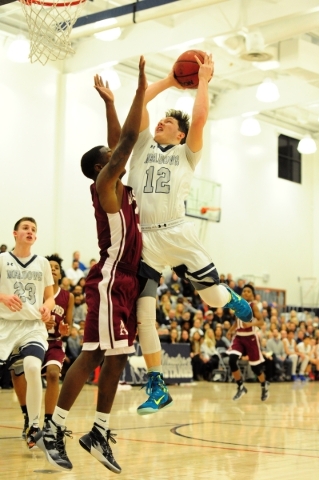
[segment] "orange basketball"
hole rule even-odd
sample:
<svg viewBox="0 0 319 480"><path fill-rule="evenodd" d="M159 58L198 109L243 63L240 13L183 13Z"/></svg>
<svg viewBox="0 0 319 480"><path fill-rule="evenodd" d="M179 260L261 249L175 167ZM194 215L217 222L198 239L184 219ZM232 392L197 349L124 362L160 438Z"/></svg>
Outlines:
<svg viewBox="0 0 319 480"><path fill-rule="evenodd" d="M191 89L196 89L198 85L198 74L199 66L196 60L195 54L203 64L204 60L205 52L198 50L188 50L180 55L176 61L174 65L174 75L177 80L183 87Z"/></svg>

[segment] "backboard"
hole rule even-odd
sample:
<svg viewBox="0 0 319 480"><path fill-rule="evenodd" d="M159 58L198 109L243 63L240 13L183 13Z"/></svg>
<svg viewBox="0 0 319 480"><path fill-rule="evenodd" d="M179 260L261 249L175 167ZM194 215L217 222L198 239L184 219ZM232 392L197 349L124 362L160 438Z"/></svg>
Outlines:
<svg viewBox="0 0 319 480"><path fill-rule="evenodd" d="M197 218L205 221L220 222L221 216L221 185L213 181L194 177L191 186L190 192L185 205L186 215L190 217Z"/></svg>

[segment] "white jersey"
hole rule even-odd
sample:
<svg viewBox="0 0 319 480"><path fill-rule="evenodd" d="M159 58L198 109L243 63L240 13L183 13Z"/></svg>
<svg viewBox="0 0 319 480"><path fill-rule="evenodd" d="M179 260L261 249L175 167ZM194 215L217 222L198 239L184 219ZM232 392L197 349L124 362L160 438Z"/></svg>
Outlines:
<svg viewBox="0 0 319 480"><path fill-rule="evenodd" d="M128 183L133 189L135 193L141 222L142 226L146 225L159 224L183 218L185 215L185 207L184 203L188 195L195 168L200 159L201 151L193 153L186 144L180 145L175 145L161 146L154 140L148 128L140 133L138 140L134 147L130 165L130 170L128 179Z"/></svg>
<svg viewBox="0 0 319 480"><path fill-rule="evenodd" d="M2 303L0 303L0 320L38 320L42 318L39 309L44 301L44 291L46 287L54 284L50 266L48 260L42 256L32 255L26 258L18 258L10 252L0 253L0 292L3 294L13 295L14 294L19 296L23 304L22 309L18 312L12 312Z"/></svg>

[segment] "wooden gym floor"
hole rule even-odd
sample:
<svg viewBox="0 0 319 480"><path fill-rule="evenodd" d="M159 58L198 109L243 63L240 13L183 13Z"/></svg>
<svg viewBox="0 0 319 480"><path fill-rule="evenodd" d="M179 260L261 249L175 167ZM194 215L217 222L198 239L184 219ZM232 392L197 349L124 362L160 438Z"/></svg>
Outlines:
<svg viewBox="0 0 319 480"><path fill-rule="evenodd" d="M13 390L0 390L0 478L4 480L87 480L119 478L123 480L177 480L181 479L248 480L316 480L319 476L319 382L303 383L272 383L270 397L267 402L260 402L260 384L246 384L249 393L236 402L231 401L237 386L233 384L198 382L187 386L171 386L170 391L174 399L174 405L158 414L141 417L136 414L135 409L145 398L145 392L138 387L118 391L111 418L111 427L117 435L118 444L112 449L123 470L119 477L108 470L79 446L78 438L89 430L94 416L97 388L86 385L69 415L68 428L73 431L73 439L67 439L67 452L73 464L72 472L55 470L46 460L39 448L29 452L21 436L23 419Z"/></svg>

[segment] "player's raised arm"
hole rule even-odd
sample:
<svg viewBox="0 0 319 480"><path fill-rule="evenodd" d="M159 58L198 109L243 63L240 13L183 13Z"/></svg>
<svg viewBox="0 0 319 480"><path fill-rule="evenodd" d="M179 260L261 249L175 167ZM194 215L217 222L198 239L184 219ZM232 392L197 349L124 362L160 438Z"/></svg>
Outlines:
<svg viewBox="0 0 319 480"><path fill-rule="evenodd" d="M114 150L119 140L121 132L121 128L115 107L114 100L114 95L109 86L108 81L106 81L104 85L103 79L97 73L94 77L94 87L97 91L105 103L106 110L107 128L107 142L110 149Z"/></svg>
<svg viewBox="0 0 319 480"><path fill-rule="evenodd" d="M127 117L122 129L119 141L108 163L100 172L96 181L96 186L100 202L103 208L109 213L118 211L119 207L116 190L118 182L121 177L125 172L125 166L135 143L138 137L142 114L143 105L147 83L144 70L145 66L145 59L141 56L139 64L139 76L138 85L134 99Z"/></svg>
<svg viewBox="0 0 319 480"><path fill-rule="evenodd" d="M179 89L184 89L174 77L173 68L166 77L155 82L147 87L147 89L145 93L145 97L142 115L140 130L141 131L145 130L149 125L149 114L147 108L147 104L152 100L159 94L165 90L171 87L175 87Z"/></svg>
<svg viewBox="0 0 319 480"><path fill-rule="evenodd" d="M199 83L192 113L192 119L186 142L192 152L197 152L202 149L203 141L203 130L207 120L209 111L209 106L208 83L213 76L214 66L211 53L210 55L205 54L204 61L203 63L195 56L200 67L198 73Z"/></svg>

